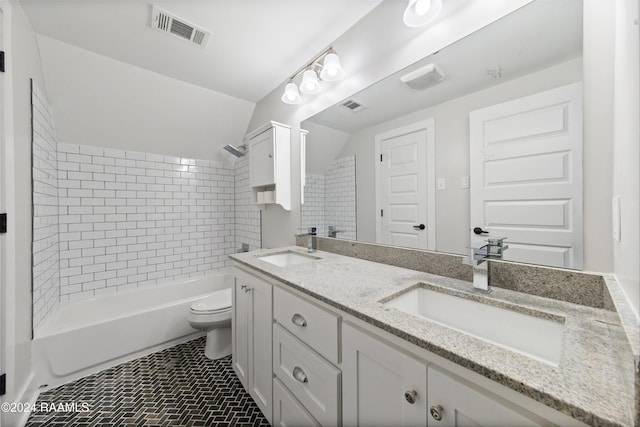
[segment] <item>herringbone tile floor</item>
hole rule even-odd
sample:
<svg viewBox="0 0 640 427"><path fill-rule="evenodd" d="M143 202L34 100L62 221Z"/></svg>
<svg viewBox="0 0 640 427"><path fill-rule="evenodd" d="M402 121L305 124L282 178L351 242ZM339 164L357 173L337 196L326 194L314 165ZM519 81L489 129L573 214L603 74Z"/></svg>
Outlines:
<svg viewBox="0 0 640 427"><path fill-rule="evenodd" d="M31 413L27 426L66 427L115 426L269 426L268 422L240 383L232 369L230 356L216 361L210 361L203 355L204 337L136 360L128 362L51 390L40 395L36 407L44 410ZM61 407L66 404L72 406L70 411L66 411Z"/></svg>

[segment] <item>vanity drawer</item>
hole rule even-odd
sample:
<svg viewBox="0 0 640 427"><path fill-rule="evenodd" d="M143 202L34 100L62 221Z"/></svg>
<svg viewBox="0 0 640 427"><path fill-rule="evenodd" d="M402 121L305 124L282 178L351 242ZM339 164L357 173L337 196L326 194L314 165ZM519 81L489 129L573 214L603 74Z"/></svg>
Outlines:
<svg viewBox="0 0 640 427"><path fill-rule="evenodd" d="M274 287L274 318L286 329L334 364L338 364L338 345L339 339L338 334L340 317L279 288Z"/></svg>
<svg viewBox="0 0 640 427"><path fill-rule="evenodd" d="M273 384L273 426L288 427L286 426L304 427L308 426L313 427L320 427L320 425L302 405L286 388L279 379L275 378Z"/></svg>
<svg viewBox="0 0 640 427"><path fill-rule="evenodd" d="M336 368L311 350L277 323L273 326L273 336L274 342L273 367L274 373L292 394L321 425L336 426L341 424L339 409L341 381L341 371Z"/></svg>

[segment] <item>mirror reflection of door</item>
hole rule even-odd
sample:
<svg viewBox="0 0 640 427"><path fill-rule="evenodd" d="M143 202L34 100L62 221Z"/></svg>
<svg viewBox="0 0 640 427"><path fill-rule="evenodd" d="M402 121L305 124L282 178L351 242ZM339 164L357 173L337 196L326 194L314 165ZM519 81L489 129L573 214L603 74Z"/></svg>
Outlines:
<svg viewBox="0 0 640 427"><path fill-rule="evenodd" d="M583 268L582 178L582 83L575 83L470 112L470 156L471 192L470 201L471 243L488 238L507 237L508 248L503 259L551 266L578 269ZM489 234L476 235L472 230L478 226Z"/></svg>
<svg viewBox="0 0 640 427"><path fill-rule="evenodd" d="M376 171L377 179L376 205L378 214L377 229L377 242L405 247L435 250L435 196L434 192L435 164L434 120L430 119L419 123L376 135L376 157L379 161Z"/></svg>

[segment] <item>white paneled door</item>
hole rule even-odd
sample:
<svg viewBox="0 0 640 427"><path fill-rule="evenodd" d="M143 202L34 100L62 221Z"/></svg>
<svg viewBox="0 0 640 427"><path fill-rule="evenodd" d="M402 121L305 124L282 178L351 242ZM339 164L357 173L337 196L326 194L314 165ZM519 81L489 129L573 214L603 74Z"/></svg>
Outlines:
<svg viewBox="0 0 640 427"><path fill-rule="evenodd" d="M431 119L426 121L378 135L376 135L376 153L378 166L376 172L377 242L399 246L435 250L435 199L434 188L435 174L434 121Z"/></svg>
<svg viewBox="0 0 640 427"><path fill-rule="evenodd" d="M470 116L471 242L489 238L506 237L509 248L504 254L505 259L515 261L582 270L583 265L582 132L582 83L575 83L472 112ZM479 228L488 233L477 234Z"/></svg>

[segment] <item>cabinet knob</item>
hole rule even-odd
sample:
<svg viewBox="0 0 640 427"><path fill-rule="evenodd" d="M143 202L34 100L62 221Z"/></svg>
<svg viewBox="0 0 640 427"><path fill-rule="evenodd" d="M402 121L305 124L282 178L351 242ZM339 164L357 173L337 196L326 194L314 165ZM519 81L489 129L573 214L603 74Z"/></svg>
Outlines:
<svg viewBox="0 0 640 427"><path fill-rule="evenodd" d="M253 289L245 286L244 292L247 293L251 291Z"/></svg>
<svg viewBox="0 0 640 427"><path fill-rule="evenodd" d="M307 383L308 379L305 373L301 368L296 366L293 370L293 375L295 379L301 383Z"/></svg>
<svg viewBox="0 0 640 427"><path fill-rule="evenodd" d="M245 285L241 285L241 290L247 289L245 288L248 286Z"/></svg>
<svg viewBox="0 0 640 427"><path fill-rule="evenodd" d="M411 404L413 404L416 402L417 392L414 390L410 390L412 391L406 391L404 394L404 396L407 402Z"/></svg>
<svg viewBox="0 0 640 427"><path fill-rule="evenodd" d="M297 313L295 314L294 314L291 320L294 324L301 327L305 327L307 326L307 322L305 318L301 315Z"/></svg>
<svg viewBox="0 0 640 427"><path fill-rule="evenodd" d="M433 405L435 406L431 406L430 411L431 416L437 421L438 421L442 420L443 408L441 405Z"/></svg>

